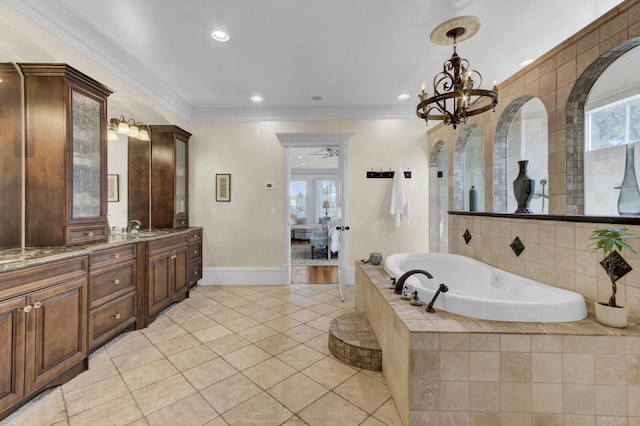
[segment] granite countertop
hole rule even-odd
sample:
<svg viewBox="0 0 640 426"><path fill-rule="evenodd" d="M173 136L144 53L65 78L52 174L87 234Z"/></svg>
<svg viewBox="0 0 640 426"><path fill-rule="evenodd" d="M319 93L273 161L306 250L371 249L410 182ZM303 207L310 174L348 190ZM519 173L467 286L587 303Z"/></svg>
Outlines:
<svg viewBox="0 0 640 426"><path fill-rule="evenodd" d="M592 304L587 303L588 317L580 321L557 323L529 322L507 322L476 319L439 310L435 313L425 313L426 302L423 307L416 307L403 300L389 288L390 284L390 278L382 266L376 266L368 264L357 264L357 267L361 267L382 296L392 308L398 317L410 332L449 332L482 333L544 334L583 335L616 336L640 336L640 325L630 323L623 329L612 328L602 325L595 319Z"/></svg>
<svg viewBox="0 0 640 426"><path fill-rule="evenodd" d="M134 243L154 240L189 233L190 231L203 228L197 227L189 227L191 228L154 230L141 231L136 234L129 234L123 233L110 235L107 241L98 243L93 243L84 245L72 246L38 247L27 247L23 250L20 248L0 249L0 273L45 263L89 254L96 251Z"/></svg>

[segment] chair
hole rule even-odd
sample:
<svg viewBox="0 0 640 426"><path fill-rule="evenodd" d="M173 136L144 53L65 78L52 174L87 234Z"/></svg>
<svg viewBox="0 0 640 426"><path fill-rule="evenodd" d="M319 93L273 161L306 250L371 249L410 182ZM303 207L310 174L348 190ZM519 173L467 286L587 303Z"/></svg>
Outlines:
<svg viewBox="0 0 640 426"><path fill-rule="evenodd" d="M326 231L313 231L310 237L311 254L311 258L314 259L314 248L325 248L328 252L328 235Z"/></svg>

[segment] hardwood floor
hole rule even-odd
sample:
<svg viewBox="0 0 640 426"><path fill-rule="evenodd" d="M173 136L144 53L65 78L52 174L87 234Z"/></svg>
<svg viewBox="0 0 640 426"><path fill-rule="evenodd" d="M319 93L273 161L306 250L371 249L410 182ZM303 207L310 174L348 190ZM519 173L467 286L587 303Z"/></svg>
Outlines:
<svg viewBox="0 0 640 426"><path fill-rule="evenodd" d="M295 265L291 267L291 284L338 284L338 265ZM309 245L309 240L299 240L291 239L291 245Z"/></svg>
<svg viewBox="0 0 640 426"><path fill-rule="evenodd" d="M321 265L317 266L301 265L296 265L291 267L291 284L338 284L338 265Z"/></svg>

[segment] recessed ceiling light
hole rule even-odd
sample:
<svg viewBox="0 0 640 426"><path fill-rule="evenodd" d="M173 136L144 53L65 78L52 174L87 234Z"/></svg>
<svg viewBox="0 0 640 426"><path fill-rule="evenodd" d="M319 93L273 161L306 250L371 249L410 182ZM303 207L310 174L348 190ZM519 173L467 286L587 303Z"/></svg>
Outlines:
<svg viewBox="0 0 640 426"><path fill-rule="evenodd" d="M305 166L305 163L300 163L300 166Z"/></svg>
<svg viewBox="0 0 640 426"><path fill-rule="evenodd" d="M214 40L222 42L226 42L230 40L230 38L229 34L224 31L218 30L216 30L211 33L211 36Z"/></svg>
<svg viewBox="0 0 640 426"><path fill-rule="evenodd" d="M300 155L296 158L301 159L304 157L301 155Z"/></svg>
<svg viewBox="0 0 640 426"><path fill-rule="evenodd" d="M260 96L255 95L250 98L252 102L262 102L263 100L264 99Z"/></svg>
<svg viewBox="0 0 640 426"><path fill-rule="evenodd" d="M410 98L410 95L405 93L404 93L398 96L399 101L400 100L405 100Z"/></svg>
<svg viewBox="0 0 640 426"><path fill-rule="evenodd" d="M311 99L315 101L319 101L324 99L323 98L322 96L315 95L317 96L312 96L312 98Z"/></svg>
<svg viewBox="0 0 640 426"><path fill-rule="evenodd" d="M534 60L533 58L529 58L522 61L518 64L519 68L520 66L521 68L530 64L533 62L534 62Z"/></svg>

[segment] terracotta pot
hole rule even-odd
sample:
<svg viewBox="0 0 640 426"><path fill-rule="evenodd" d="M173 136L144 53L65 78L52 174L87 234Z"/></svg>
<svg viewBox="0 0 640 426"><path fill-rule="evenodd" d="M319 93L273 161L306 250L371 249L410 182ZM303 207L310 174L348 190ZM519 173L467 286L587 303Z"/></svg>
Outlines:
<svg viewBox="0 0 640 426"><path fill-rule="evenodd" d="M594 303L595 309L595 314L597 319L601 324L616 328L624 328L627 324L627 308L618 306L619 307L611 307L606 304L596 302Z"/></svg>

